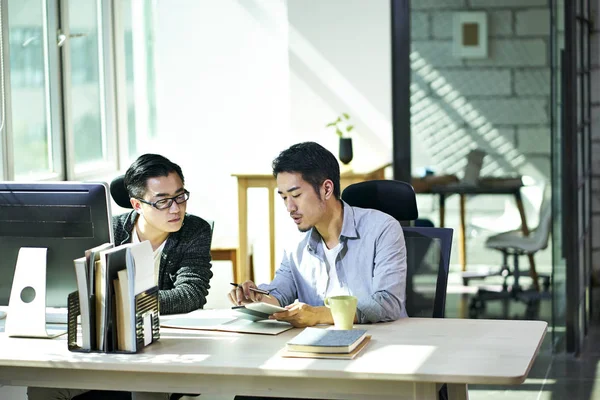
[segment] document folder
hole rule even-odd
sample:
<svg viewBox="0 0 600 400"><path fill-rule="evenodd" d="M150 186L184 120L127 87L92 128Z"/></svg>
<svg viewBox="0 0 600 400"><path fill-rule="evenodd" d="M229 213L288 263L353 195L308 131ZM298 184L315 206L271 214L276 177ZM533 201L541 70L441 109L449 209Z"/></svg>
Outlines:
<svg viewBox="0 0 600 400"><path fill-rule="evenodd" d="M76 352L96 352L119 353L135 353L154 342L158 341L160 337L159 322L158 286L153 287L135 296L135 327L136 339L134 351L126 351L118 350L116 341L110 341L106 351L97 350L98 347L90 349L85 349L77 344L77 319L81 313L80 308L78 291L70 293L68 297L68 350ZM95 304L95 299L92 295L90 299L90 304ZM116 319L115 313L111 313L111 318ZM113 330L116 330L116 324L112 323ZM95 331L91 336L95 338Z"/></svg>

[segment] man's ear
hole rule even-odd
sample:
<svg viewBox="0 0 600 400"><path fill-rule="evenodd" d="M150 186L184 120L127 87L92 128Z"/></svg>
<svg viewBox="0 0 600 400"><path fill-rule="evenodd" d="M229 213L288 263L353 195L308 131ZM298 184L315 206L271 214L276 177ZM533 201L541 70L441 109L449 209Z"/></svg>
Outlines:
<svg viewBox="0 0 600 400"><path fill-rule="evenodd" d="M324 190L324 199L326 200L333 196L334 189L334 185L332 180L328 179L324 181L322 187Z"/></svg>
<svg viewBox="0 0 600 400"><path fill-rule="evenodd" d="M142 205L140 201L136 199L132 198L130 198L130 202L134 210L138 212L137 213L141 215L143 214L142 209Z"/></svg>

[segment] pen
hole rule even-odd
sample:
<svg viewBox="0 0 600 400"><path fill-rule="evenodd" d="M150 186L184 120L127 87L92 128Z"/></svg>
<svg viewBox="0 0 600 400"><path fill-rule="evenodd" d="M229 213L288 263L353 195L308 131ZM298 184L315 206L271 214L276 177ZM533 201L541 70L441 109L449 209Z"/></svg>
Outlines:
<svg viewBox="0 0 600 400"><path fill-rule="evenodd" d="M254 291L254 292L266 295L269 295L270 293L270 291L260 289L251 287L250 286L249 290ZM232 285L236 287L242 288L241 287L241 285L236 283L229 283Z"/></svg>

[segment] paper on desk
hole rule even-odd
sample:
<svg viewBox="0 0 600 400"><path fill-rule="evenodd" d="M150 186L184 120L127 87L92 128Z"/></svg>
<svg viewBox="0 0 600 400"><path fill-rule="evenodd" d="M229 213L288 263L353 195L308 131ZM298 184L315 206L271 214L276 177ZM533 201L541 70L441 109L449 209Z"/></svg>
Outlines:
<svg viewBox="0 0 600 400"><path fill-rule="evenodd" d="M165 320L161 319L160 323L162 327L171 328L220 331L231 332L261 334L272 335L276 335L293 328L289 323L271 320L255 321L255 322L239 318L223 316L223 317L213 316L206 318L201 317L197 318L191 317L173 318Z"/></svg>
<svg viewBox="0 0 600 400"><path fill-rule="evenodd" d="M235 320L235 318L177 318L166 320L161 320L160 325L164 327L186 329L211 330L217 330L218 327L225 323Z"/></svg>

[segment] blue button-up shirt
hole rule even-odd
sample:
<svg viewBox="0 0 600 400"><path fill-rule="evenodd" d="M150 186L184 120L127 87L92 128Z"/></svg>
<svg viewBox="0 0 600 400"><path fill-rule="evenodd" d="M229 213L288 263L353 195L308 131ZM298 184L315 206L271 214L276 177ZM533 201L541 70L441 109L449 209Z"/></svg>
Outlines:
<svg viewBox="0 0 600 400"><path fill-rule="evenodd" d="M358 298L357 313L358 323L391 321L407 316L405 305L406 273L407 272L405 240L401 226L398 221L387 214L376 210L352 207L343 201L343 223L339 239L342 247L336 259L335 266L340 287ZM323 306L327 284L317 279L327 267L322 239L317 229L310 229L300 242L292 248L286 250L281 264L271 284L262 284L260 288L270 290L282 306L291 304L296 300L314 306Z"/></svg>

